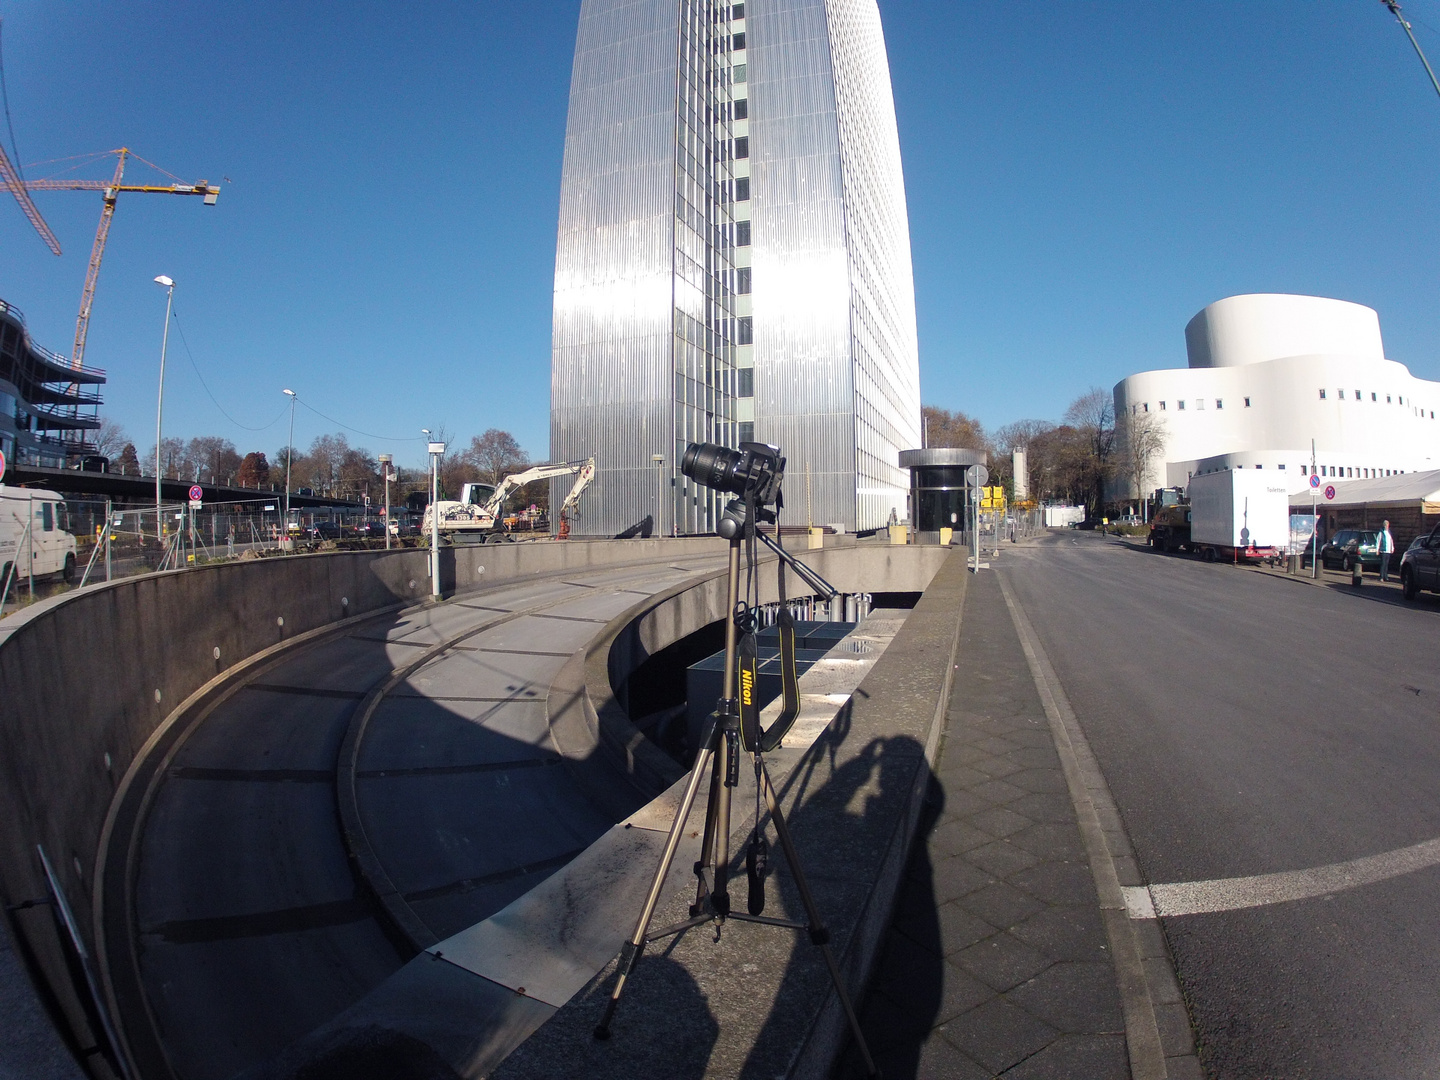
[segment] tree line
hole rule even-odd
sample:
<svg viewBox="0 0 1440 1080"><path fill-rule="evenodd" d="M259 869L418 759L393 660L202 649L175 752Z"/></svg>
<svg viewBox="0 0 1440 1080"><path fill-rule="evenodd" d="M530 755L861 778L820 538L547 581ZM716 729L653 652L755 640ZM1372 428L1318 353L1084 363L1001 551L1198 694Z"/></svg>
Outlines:
<svg viewBox="0 0 1440 1080"><path fill-rule="evenodd" d="M1032 500L1085 506L1089 518L1099 517L1108 503L1122 502L1142 494L1146 475L1164 452L1164 431L1158 415L1146 413L1116 418L1112 393L1095 386L1077 397L1067 408L1060 423L1038 419L1017 420L988 433L980 422L964 413L926 405L922 410L926 447L961 447L989 452L991 484L1001 484L1014 496L1013 451L1026 450L1027 491Z"/></svg>
<svg viewBox="0 0 1440 1080"><path fill-rule="evenodd" d="M161 439L160 470L164 478L203 484L284 491L288 459L290 491L306 488L318 494L339 498L381 495L385 483L378 459L368 448L352 446L344 433L318 435L307 448L281 446L269 454L259 449L241 453L232 440L214 436ZM439 466L441 498L457 498L465 482L497 484L506 476L534 464L511 433L494 427L474 437L460 450L444 430L435 433L436 440L448 444ZM100 453L110 458L110 471L130 475L154 475L156 452L153 444L143 457L119 425L106 419L94 438ZM391 486L392 502L400 502L411 492L429 492L429 468L393 467L398 479ZM515 502L548 508L548 484L532 484L516 494Z"/></svg>

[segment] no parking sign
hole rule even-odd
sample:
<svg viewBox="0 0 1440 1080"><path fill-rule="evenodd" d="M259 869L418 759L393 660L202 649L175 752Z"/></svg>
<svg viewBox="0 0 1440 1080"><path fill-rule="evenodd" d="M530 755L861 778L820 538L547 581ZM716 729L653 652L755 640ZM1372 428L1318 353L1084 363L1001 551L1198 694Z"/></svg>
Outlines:
<svg viewBox="0 0 1440 1080"><path fill-rule="evenodd" d="M1336 496L1336 489L1334 485L1327 485L1324 490L1324 495L1327 500L1333 500Z"/></svg>

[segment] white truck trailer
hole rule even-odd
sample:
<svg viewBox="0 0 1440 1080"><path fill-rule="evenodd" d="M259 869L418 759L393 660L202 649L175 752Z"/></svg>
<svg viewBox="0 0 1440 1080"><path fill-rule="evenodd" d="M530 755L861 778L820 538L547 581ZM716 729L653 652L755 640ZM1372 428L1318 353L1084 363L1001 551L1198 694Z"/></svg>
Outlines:
<svg viewBox="0 0 1440 1080"><path fill-rule="evenodd" d="M1188 493L1191 510L1191 549L1200 553L1209 561L1220 559L1237 562L1247 558L1272 558L1286 553L1290 535L1289 496L1283 473L1249 469L1223 471L1193 476L1190 480Z"/></svg>

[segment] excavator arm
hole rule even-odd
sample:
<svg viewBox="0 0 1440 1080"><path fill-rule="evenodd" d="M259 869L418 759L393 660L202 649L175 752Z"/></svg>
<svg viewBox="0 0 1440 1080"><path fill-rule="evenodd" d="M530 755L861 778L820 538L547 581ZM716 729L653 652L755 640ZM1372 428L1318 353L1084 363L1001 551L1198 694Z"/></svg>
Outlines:
<svg viewBox="0 0 1440 1080"><path fill-rule="evenodd" d="M515 490L534 481L575 474L580 474L564 505L566 509L572 506L593 477L595 468L594 458L588 460L533 467L522 472L505 477L484 507L483 512L499 521L505 501Z"/></svg>

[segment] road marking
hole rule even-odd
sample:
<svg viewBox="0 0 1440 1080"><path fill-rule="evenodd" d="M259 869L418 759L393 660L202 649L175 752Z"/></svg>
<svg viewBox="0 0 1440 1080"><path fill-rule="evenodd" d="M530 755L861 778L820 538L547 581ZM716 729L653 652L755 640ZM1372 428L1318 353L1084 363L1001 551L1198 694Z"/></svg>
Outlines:
<svg viewBox="0 0 1440 1080"><path fill-rule="evenodd" d="M1155 1014L1155 1004L1140 947L1124 916L1130 912L1095 803L1110 807L1115 805L1094 755L1045 652L1002 573L996 575L1049 722L1096 887L1119 990L1132 1080L1164 1080L1169 1074Z"/></svg>
<svg viewBox="0 0 1440 1080"><path fill-rule="evenodd" d="M1178 916L1222 912L1319 897L1394 878L1440 864L1440 837L1388 852L1308 869L1222 879L1124 888L1126 906L1132 919Z"/></svg>

